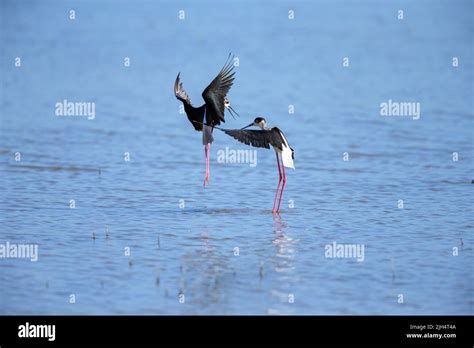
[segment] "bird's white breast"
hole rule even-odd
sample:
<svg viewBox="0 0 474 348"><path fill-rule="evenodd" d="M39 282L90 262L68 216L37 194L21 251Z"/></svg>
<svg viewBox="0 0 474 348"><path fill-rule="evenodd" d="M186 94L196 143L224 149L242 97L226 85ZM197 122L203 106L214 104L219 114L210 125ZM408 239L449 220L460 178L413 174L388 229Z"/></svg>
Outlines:
<svg viewBox="0 0 474 348"><path fill-rule="evenodd" d="M284 140L282 147L281 156L283 164L286 167L295 169L292 151L285 136L280 132L281 135Z"/></svg>

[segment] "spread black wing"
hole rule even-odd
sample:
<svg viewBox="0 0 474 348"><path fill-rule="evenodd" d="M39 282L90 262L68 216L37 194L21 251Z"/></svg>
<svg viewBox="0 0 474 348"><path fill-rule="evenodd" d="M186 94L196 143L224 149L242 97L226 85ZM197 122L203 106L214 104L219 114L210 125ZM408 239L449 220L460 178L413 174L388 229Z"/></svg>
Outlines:
<svg viewBox="0 0 474 348"><path fill-rule="evenodd" d="M190 106L192 106L191 101L180 80L180 73L178 75L175 82L174 89L175 95L178 100L182 101L185 108L185 111L189 120L192 124L195 130L202 131L202 127L204 112L203 108L194 108Z"/></svg>
<svg viewBox="0 0 474 348"><path fill-rule="evenodd" d="M246 130L233 129L225 130L227 129L222 129L225 133L231 136L235 139L247 145L250 145L254 147L270 148L270 145L277 148L281 150L283 141L279 132L275 127L270 130Z"/></svg>
<svg viewBox="0 0 474 348"><path fill-rule="evenodd" d="M233 72L234 67L233 63L233 59L229 59L219 73L204 91L203 90L202 96L207 106L207 116L206 114L207 123L213 126L218 125L222 122L225 122L224 114L225 108L224 101L227 94L233 84L235 71Z"/></svg>
<svg viewBox="0 0 474 348"><path fill-rule="evenodd" d="M176 98L186 104L191 105L191 101L187 93L184 88L183 89L182 83L180 80L180 73L179 73L176 79L174 87L174 90Z"/></svg>

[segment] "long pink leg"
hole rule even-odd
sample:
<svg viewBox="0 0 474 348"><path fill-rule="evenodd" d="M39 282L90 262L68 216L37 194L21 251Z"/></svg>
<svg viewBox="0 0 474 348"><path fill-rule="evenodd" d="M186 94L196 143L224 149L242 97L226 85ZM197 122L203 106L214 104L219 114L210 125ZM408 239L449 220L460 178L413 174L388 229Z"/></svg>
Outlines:
<svg viewBox="0 0 474 348"><path fill-rule="evenodd" d="M280 206L283 193L286 182L286 175L283 163L283 161L282 160L282 164L283 178L283 182L281 190L280 197L278 205L278 207L277 211L280 212Z"/></svg>
<svg viewBox="0 0 474 348"><path fill-rule="evenodd" d="M205 154L205 167L206 171L204 180L204 184L202 185L206 186L208 179L208 149L208 145L205 145L205 150L204 148Z"/></svg>
<svg viewBox="0 0 474 348"><path fill-rule="evenodd" d="M282 176L280 167L280 163L278 153L276 153L277 163L279 174L279 181L275 195L274 204L272 211L272 213L276 213L277 211L275 210L276 204L277 199L280 186L282 180Z"/></svg>
<svg viewBox="0 0 474 348"><path fill-rule="evenodd" d="M210 176L210 151L211 145L210 143L206 146L208 146L207 165L207 182L209 182Z"/></svg>

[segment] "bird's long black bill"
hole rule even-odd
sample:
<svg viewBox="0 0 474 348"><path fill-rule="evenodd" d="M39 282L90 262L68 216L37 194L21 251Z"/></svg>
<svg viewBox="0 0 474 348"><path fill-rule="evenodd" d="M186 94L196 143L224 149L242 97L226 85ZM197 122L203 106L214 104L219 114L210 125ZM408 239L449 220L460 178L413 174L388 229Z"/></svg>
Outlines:
<svg viewBox="0 0 474 348"><path fill-rule="evenodd" d="M252 126L253 126L253 123L252 123L240 129L243 130Z"/></svg>
<svg viewBox="0 0 474 348"><path fill-rule="evenodd" d="M228 109L233 118L235 119L235 117L236 116L239 117L241 116L230 106L228 106ZM234 117L234 113L235 115Z"/></svg>

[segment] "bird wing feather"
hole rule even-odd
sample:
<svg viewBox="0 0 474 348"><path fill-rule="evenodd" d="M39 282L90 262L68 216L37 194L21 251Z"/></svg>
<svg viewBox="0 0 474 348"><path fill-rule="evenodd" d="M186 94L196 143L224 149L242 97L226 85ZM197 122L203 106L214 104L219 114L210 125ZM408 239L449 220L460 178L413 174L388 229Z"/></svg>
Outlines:
<svg viewBox="0 0 474 348"><path fill-rule="evenodd" d="M180 80L180 73L179 73L176 79L174 87L174 90L176 98L184 103L187 103L188 105L192 105L190 98L185 90L182 85L182 83Z"/></svg>
<svg viewBox="0 0 474 348"><path fill-rule="evenodd" d="M282 141L280 137L276 137L273 130L249 130L231 129L225 130L223 129L224 132L240 142L255 147L265 148L269 149L270 145L276 147L280 149L282 148Z"/></svg>
<svg viewBox="0 0 474 348"><path fill-rule="evenodd" d="M219 125L221 121L225 123L224 114L225 108L224 101L227 94L233 84L235 71L233 72L234 67L232 59L228 60L217 76L213 80L206 88L203 92L202 96L209 108L207 111L214 125Z"/></svg>

